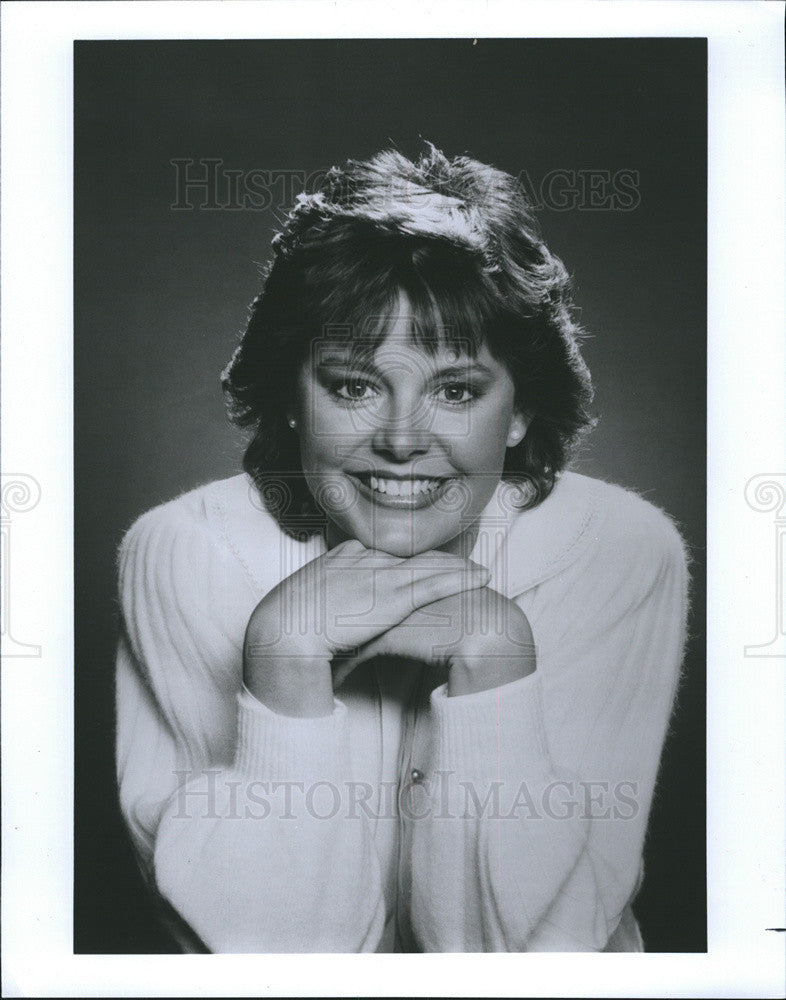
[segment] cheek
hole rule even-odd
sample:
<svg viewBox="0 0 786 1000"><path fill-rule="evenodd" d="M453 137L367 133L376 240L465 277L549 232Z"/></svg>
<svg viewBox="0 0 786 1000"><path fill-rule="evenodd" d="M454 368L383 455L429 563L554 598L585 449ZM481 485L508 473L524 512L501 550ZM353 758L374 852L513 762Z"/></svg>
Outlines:
<svg viewBox="0 0 786 1000"><path fill-rule="evenodd" d="M504 460L512 412L510 407L494 406L474 414L466 435L458 438L456 442L456 455L460 455L469 468L473 467L490 471L499 467Z"/></svg>

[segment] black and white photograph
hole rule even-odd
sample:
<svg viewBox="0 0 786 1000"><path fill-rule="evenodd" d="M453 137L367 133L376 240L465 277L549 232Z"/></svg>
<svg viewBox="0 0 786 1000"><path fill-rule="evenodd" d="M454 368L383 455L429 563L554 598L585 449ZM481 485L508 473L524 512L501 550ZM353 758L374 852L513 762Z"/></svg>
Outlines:
<svg viewBox="0 0 786 1000"><path fill-rule="evenodd" d="M209 17L223 5L175 4L97 5L97 30L66 29L58 75L69 139L62 216L3 197L4 233L34 235L51 225L71 248L62 274L38 260L40 295L5 297L3 368L29 372L6 427L2 491L4 723L26 703L52 733L50 746L15 729L4 772L54 759L65 781L48 795L30 770L33 812L4 791L4 906L31 928L48 878L61 878L67 896L50 891L76 971L56 995L75 995L95 961L107 963L89 990L126 996L194 992L192 955L233 956L215 995L309 994L304 964L345 956L327 996L359 992L354 954L394 955L368 993L514 992L524 967L494 986L492 964L461 984L462 961L498 953L559 953L565 975L590 976L580 955L636 953L614 984L553 980L554 995L656 995L645 968L667 970L672 995L707 996L714 945L738 952L751 979L723 983L730 996L776 982L784 919L772 859L783 853L782 802L764 754L783 715L783 476L775 467L780 425L763 434L774 399L759 371L782 391L773 334L783 297L759 291L784 253L720 229L717 205L765 238L768 201L752 177L720 192L717 147L730 145L715 84L722 46L699 24L671 31L661 2L635 31L629 3L584 6L619 10L619 25L559 31L554 12L577 4L521 5L543 19L490 19L485 35L467 10L441 26L435 9L414 29L411 4L374 19L366 4L228 4L225 33ZM55 464L7 457L26 410L55 436L57 412L68 424ZM30 315L58 344L38 363L68 391L68 409L41 403ZM415 954L442 956L450 980L400 988L394 979ZM21 931L11 995L44 995L19 982L44 982ZM42 844L48 823L30 821L42 798L67 837L68 866ZM13 851L25 831L43 860L25 889ZM24 177L19 131L10 157L4 116L4 178ZM751 40L771 39L764 4L752 4ZM74 668L47 689L49 654ZM692 5L720 26L723 4ZM547 989L549 965L521 996ZM38 603L51 609L45 629L29 613ZM119 970L142 957L135 986ZM232 979L270 964L270 979ZM772 193L773 216L783 216L783 192ZM33 135L26 157L46 159ZM734 320L720 307L740 295ZM3 289L10 286L5 234Z"/></svg>
<svg viewBox="0 0 786 1000"><path fill-rule="evenodd" d="M705 947L703 634L706 381L706 43L700 39L384 39L77 43L75 47L75 469L77 691L76 948L105 951L175 948L215 952L703 951ZM110 904L121 888L127 904L119 915Z"/></svg>

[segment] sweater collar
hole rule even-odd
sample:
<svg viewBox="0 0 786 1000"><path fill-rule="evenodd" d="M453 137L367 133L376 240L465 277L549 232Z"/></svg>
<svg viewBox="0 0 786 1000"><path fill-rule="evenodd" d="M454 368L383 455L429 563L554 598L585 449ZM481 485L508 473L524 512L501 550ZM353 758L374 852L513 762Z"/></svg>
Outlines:
<svg viewBox="0 0 786 1000"><path fill-rule="evenodd" d="M546 499L531 509L521 511L519 497L515 488L502 481L480 518L478 536L470 558L490 569L492 576L489 586L510 597L521 593L554 575L577 558L596 533L593 529L597 519L599 481L571 472L565 472L558 478L552 491Z"/></svg>

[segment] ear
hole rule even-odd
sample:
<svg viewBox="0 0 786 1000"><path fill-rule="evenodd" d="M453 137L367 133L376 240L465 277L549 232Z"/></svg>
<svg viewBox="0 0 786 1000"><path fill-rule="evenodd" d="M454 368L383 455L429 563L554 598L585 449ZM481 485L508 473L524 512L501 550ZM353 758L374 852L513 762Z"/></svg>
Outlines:
<svg viewBox="0 0 786 1000"><path fill-rule="evenodd" d="M514 447L520 443L525 436L532 419L531 415L523 412L519 410L515 410L511 418L506 444L507 448Z"/></svg>

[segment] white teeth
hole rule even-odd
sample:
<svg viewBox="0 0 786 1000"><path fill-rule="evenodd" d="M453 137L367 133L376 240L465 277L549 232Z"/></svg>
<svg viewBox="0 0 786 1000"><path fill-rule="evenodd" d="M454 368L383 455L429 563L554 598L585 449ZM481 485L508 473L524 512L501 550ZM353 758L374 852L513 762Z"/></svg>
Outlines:
<svg viewBox="0 0 786 1000"><path fill-rule="evenodd" d="M388 495L405 497L416 496L423 492L430 492L438 488L443 480L435 479L418 479L397 480L393 479L389 480L381 479L371 474L369 481L371 489Z"/></svg>

